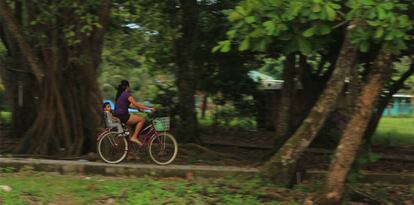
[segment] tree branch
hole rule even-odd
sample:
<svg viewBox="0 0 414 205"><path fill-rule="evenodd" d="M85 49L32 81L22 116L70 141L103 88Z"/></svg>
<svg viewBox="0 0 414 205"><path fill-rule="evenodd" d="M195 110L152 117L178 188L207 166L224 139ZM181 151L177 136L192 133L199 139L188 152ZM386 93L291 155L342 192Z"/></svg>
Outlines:
<svg viewBox="0 0 414 205"><path fill-rule="evenodd" d="M0 18L6 29L10 32L10 36L12 36L16 42L25 59L27 60L30 65L30 66L38 81L41 82L44 75L40 61L38 59L32 50L29 44L24 37L21 29L16 20L13 16L11 10L7 4L4 0L0 0Z"/></svg>
<svg viewBox="0 0 414 205"><path fill-rule="evenodd" d="M392 98L392 95L396 94L404 85L405 81L413 74L414 74L414 59L410 65L409 69L405 72L401 76L392 86L389 91L389 94Z"/></svg>

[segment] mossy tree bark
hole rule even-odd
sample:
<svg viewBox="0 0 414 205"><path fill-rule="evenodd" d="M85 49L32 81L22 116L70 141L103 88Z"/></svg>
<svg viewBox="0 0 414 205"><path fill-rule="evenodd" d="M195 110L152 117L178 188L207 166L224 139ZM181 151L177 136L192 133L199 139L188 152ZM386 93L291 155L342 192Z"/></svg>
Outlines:
<svg viewBox="0 0 414 205"><path fill-rule="evenodd" d="M263 176L269 178L276 183L288 185L291 184L297 169L297 163L310 144L332 110L335 106L338 97L343 90L345 77L349 74L350 70L354 67L357 55L357 50L356 46L351 44L349 35L346 34L342 45L341 50L330 78L326 85L326 87L320 96L315 105L300 126L278 152L260 168L260 171ZM348 27L349 30L355 27L355 22L352 22Z"/></svg>
<svg viewBox="0 0 414 205"><path fill-rule="evenodd" d="M97 81L96 70L100 62L100 55L102 47L104 32L103 28L108 20L111 2L110 0L100 1L96 6L78 4L85 7L88 13L96 16L101 26L93 26L90 32L83 32L81 16L75 12L77 8L64 6L58 7L60 15L52 16L45 22L41 22L36 25L29 24L41 13L41 5L34 2L27 2L22 12L27 22L23 24L18 24L12 10L4 1L0 0L0 14L1 24L6 28L5 33L10 36L9 47L16 47L18 52L22 54L23 59L28 63L32 74L37 78L37 86L33 86L32 91L38 93L38 109L31 111L36 113L36 117L33 123L25 134L20 144L16 147L15 152L20 153L57 155L78 155L88 150L94 149L96 141L94 134L100 119L100 105L101 100L99 88ZM67 28L71 28L74 35L72 40L77 39L78 43L67 38ZM32 36L27 36L23 33L32 33ZM69 20L61 18L71 17ZM38 38L43 35L47 38ZM12 55L10 60L15 60Z"/></svg>
<svg viewBox="0 0 414 205"><path fill-rule="evenodd" d="M373 111L375 107L375 102L388 79L390 78L392 69L390 64L392 63L390 50L386 49L382 49L375 62L373 68L368 75L366 84L364 85L360 95L359 95L355 109L350 121L341 137L341 139L334 155L327 177L325 187L318 204L339 204L343 194L345 182L362 140L363 135Z"/></svg>
<svg viewBox="0 0 414 205"><path fill-rule="evenodd" d="M279 105L277 110L277 114L275 122L275 143L274 150L277 151L287 140L290 135L291 127L292 104L292 100L294 100L295 86L295 67L296 55L292 53L288 55L284 63L282 78L283 78L283 85Z"/></svg>

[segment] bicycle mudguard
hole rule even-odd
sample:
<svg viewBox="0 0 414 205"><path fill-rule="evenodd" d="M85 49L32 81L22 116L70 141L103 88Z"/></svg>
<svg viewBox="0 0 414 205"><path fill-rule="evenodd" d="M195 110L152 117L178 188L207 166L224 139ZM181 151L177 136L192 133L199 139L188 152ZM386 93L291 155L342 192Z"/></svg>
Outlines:
<svg viewBox="0 0 414 205"><path fill-rule="evenodd" d="M99 141L103 136L109 132L110 132L110 129L105 129L100 133L99 133L97 137L97 141Z"/></svg>

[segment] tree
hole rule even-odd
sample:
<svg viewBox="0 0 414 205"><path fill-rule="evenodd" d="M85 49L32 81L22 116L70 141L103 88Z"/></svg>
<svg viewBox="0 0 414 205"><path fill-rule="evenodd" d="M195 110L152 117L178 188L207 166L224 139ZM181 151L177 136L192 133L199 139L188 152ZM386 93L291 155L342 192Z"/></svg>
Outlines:
<svg viewBox="0 0 414 205"><path fill-rule="evenodd" d="M239 47L241 51L249 49L256 51L264 51L269 50L274 52L275 48L269 45L281 45L275 50L288 54L296 52L300 52L305 55L310 55L317 52L324 52L327 48L322 46L333 40L329 34L334 33L333 28L336 23L337 15L336 11L342 7L333 1L328 1L324 2L320 1L313 2L303 1L264 1L260 4L250 1L244 1L229 14L229 18L234 24L233 28L227 33L230 40L221 41L216 50L226 51L230 45L232 40L240 42ZM275 156L266 163L261 169L262 173L278 182L289 184L296 167L296 163L315 135L336 103L336 99L342 89L344 80L353 66L356 58L356 47L350 43L350 37L345 39L334 70L330 77L323 94L320 96L318 101L300 127Z"/></svg>
<svg viewBox="0 0 414 205"><path fill-rule="evenodd" d="M323 195L323 200L318 203L322 204L334 204L339 203L342 195L347 174L348 173L356 155L363 134L371 116L372 111L374 107L374 103L388 78L390 77L391 71L390 67L392 62L390 49L383 49L375 63L374 67L368 76L367 82L364 86L360 95L357 100L356 108L348 125L349 128L344 131L338 146L328 174L327 181L325 185L325 189Z"/></svg>
<svg viewBox="0 0 414 205"><path fill-rule="evenodd" d="M241 3L229 14L229 18L233 23L233 27L228 33L228 39L219 43L216 50L227 51L233 41L240 42L238 50L247 50L268 51L273 49L270 45L283 45L281 50L288 53L298 51L307 56L317 53L321 55L320 64L324 66L324 62L332 56L323 52L328 50L324 45L333 42L343 42L339 54L334 56L330 63L334 66L327 72L329 79L317 101L303 122L281 149L267 162L261 167L261 171L264 176L271 178L280 183L286 184L290 183L297 168L297 163L316 135L328 116L335 106L338 95L342 92L344 81L357 62L363 58L357 58L357 51L366 52L379 44L377 42L388 41L393 43L395 49L405 48L404 40L406 39L405 32L409 21L406 16L393 17L393 22L388 21L387 14L388 10L404 10L406 5L398 4L392 5L388 2L376 2L381 4L376 11L370 10L370 14L360 8L370 8L374 1L359 2L350 0L346 2L321 0L315 1L263 1L259 3L247 0ZM335 31L343 32L344 38L339 38ZM348 28L346 32L340 28L348 24ZM377 44L370 44L373 40ZM404 30L397 27L402 26ZM403 25L398 25L398 21Z"/></svg>
<svg viewBox="0 0 414 205"><path fill-rule="evenodd" d="M298 161L304 152L308 147L327 118L329 113L333 110L339 95L344 85L345 75L346 77L355 65L357 50L355 46L351 44L349 34L347 34L343 43L340 54L336 63L335 68L325 88L315 105L300 126L295 132L276 154L261 167L261 171L264 176L271 178L276 182L284 184L288 184L292 183L293 177L298 168ZM349 30L355 27L356 23L348 25Z"/></svg>
<svg viewBox="0 0 414 205"><path fill-rule="evenodd" d="M195 110L195 101L194 96L196 88L196 82L197 78L196 74L197 64L196 59L199 45L199 41L198 37L199 33L198 14L199 10L196 0L181 0L178 5L172 5L176 8L180 8L180 10L173 13L179 13L182 15L173 17L176 19L171 22L180 25L180 31L181 35L175 42L173 52L176 59L176 68L175 73L178 92L179 106L178 106L181 123L180 133L179 134L184 141L199 141L198 135L197 120Z"/></svg>
<svg viewBox="0 0 414 205"><path fill-rule="evenodd" d="M295 70L296 60L296 54L289 54L286 58L283 68L282 74L283 84L282 91L279 104L279 108L277 114L275 122L275 133L276 131L275 141L276 143L274 149L279 150L287 140L291 134L292 128L292 116L293 102L295 94L295 78L296 74Z"/></svg>
<svg viewBox="0 0 414 205"><path fill-rule="evenodd" d="M404 66L405 62L404 61L408 58L403 58L400 60L404 62L402 62L395 66L394 66L398 72L394 74L399 78L397 79L393 79L389 81L387 86L383 91L379 98L374 112L373 112L366 130L364 136L365 144L368 149L366 150L370 150L371 143L371 139L375 132L379 124L381 118L385 109L386 109L390 102L394 94L395 94L401 90L406 88L407 84L410 82L410 78L414 73L414 62L412 62L408 65ZM409 69L403 70L406 66ZM399 69L397 67L403 67Z"/></svg>
<svg viewBox="0 0 414 205"><path fill-rule="evenodd" d="M357 101L355 109L338 145L331 163L323 192L320 197L318 204L338 204L342 197L347 176L356 156L363 137L379 96L386 83L391 78L393 57L401 50L406 48L405 44L406 40L410 39L408 32L412 27L408 16L405 12L409 5L402 3L391 3L387 1L369 2L361 2L353 1L348 4L352 9L350 16L354 15L364 21L371 27L366 30L364 35L369 36L373 34L369 32L375 31L376 35L371 39L364 40L364 43L369 46L379 42L382 47L372 67L368 71L367 77ZM379 8L384 10L373 15L372 12ZM384 29L384 25L391 25ZM378 33L379 30L384 33Z"/></svg>
<svg viewBox="0 0 414 205"><path fill-rule="evenodd" d="M37 78L30 90L38 100L36 108L30 112L35 113L35 119L30 128L25 127L19 128L27 131L15 151L19 153L71 155L78 155L94 146L95 142L94 134L97 126L100 121L100 93L96 78L96 70L99 65L104 33L104 27L109 16L111 1L56 1L52 3L48 1L25 2L15 5L14 13L6 2L2 0L0 4L0 14L3 42L8 50L8 61L13 62L19 62L19 55L27 63L31 73ZM34 103L32 99L26 103Z"/></svg>
<svg viewBox="0 0 414 205"><path fill-rule="evenodd" d="M167 28L161 29L163 26L161 20L156 17L162 15L158 4L151 7L141 5L149 2L121 1L115 1L114 7L111 11L111 21L107 28L102 56L102 64L99 70L99 80L101 87L102 94L105 99L110 99L114 100L116 89L121 80L126 79L130 82L132 94L138 98L138 100L143 101L149 98L153 98L156 93L154 89L154 85L158 79L156 71L161 70L164 74L168 75L168 70L167 61L154 57L161 56L168 56L172 42L166 39L171 38L171 34L167 32ZM155 19L146 19L150 16Z"/></svg>

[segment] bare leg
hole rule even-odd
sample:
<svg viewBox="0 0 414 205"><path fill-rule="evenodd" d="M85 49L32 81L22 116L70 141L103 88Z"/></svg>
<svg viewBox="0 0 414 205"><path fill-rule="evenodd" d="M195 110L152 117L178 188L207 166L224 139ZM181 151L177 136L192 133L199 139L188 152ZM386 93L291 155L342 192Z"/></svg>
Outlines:
<svg viewBox="0 0 414 205"><path fill-rule="evenodd" d="M132 149L129 149L128 151L127 160L136 160L140 159L135 153ZM132 125L126 125L127 129L128 132L129 130L129 137L130 139L133 133L134 129L133 130L134 126Z"/></svg>
<svg viewBox="0 0 414 205"><path fill-rule="evenodd" d="M144 124L145 120L143 117L133 114L131 114L129 120L127 122L128 125L135 125L135 130L133 134L132 134L130 139L131 141L136 143L141 146L142 145L142 141L141 143L138 138L138 134L139 134ZM132 129L131 130L132 132Z"/></svg>
<svg viewBox="0 0 414 205"><path fill-rule="evenodd" d="M116 123L117 131L117 133L123 133L124 131L122 127L121 123Z"/></svg>

